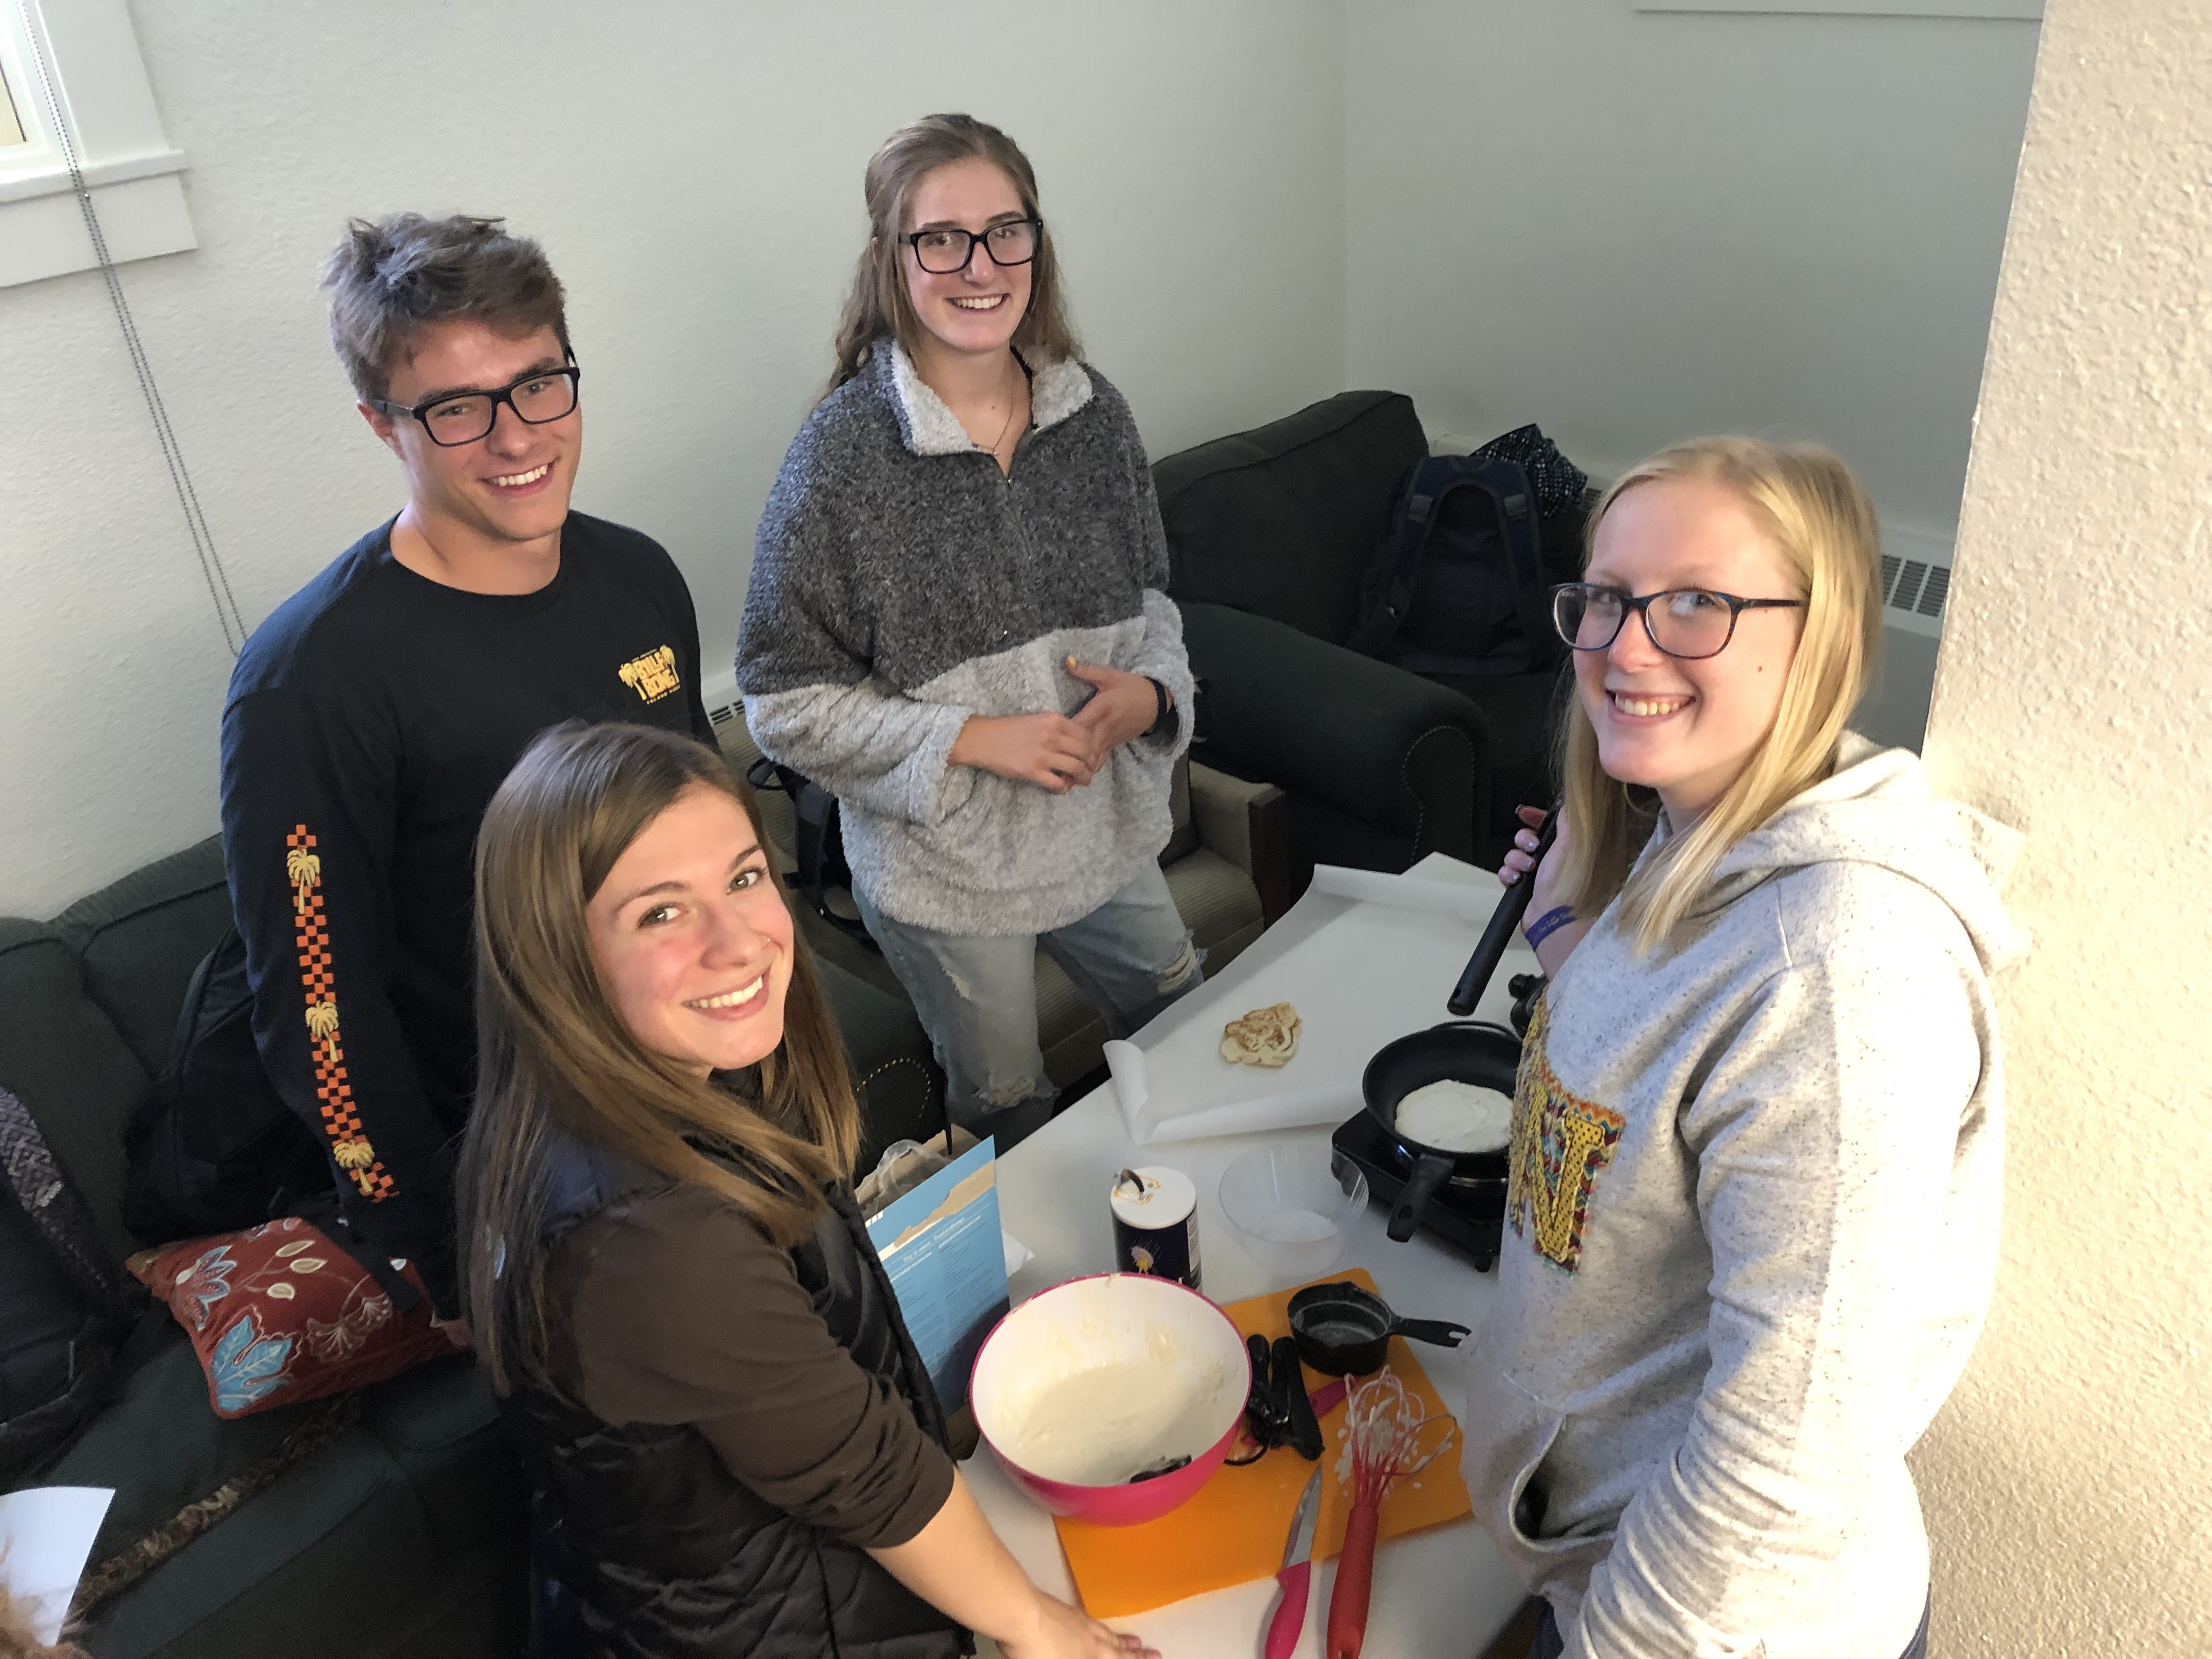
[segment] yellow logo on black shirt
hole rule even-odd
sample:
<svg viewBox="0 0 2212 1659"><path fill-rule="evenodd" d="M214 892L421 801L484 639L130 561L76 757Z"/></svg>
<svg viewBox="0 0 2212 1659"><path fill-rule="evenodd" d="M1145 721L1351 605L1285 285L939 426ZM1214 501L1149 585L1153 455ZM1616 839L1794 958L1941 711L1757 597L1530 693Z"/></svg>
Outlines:
<svg viewBox="0 0 2212 1659"><path fill-rule="evenodd" d="M1532 1229L1536 1251L1571 1273L1577 1271L1588 1209L1599 1175L1608 1165L1626 1126L1622 1115L1570 1093L1550 1066L1547 1055L1548 1000L1539 999L1524 1044L1516 1093L1507 1198L1508 1215L1516 1236Z"/></svg>
<svg viewBox="0 0 2212 1659"><path fill-rule="evenodd" d="M676 665L676 656L672 647L665 645L622 665L617 676L647 703L654 702L682 689Z"/></svg>

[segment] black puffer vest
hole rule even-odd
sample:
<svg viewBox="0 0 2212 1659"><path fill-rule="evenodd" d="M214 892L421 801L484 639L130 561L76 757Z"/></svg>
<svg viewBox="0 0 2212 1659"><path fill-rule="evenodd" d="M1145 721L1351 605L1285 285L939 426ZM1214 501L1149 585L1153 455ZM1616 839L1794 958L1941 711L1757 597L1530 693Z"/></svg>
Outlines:
<svg viewBox="0 0 2212 1659"><path fill-rule="evenodd" d="M579 1405L542 1390L521 1389L507 1403L536 1483L538 1570L532 1646L533 1659L942 1659L974 1650L963 1629L903 1587L866 1553L761 1500L727 1471L707 1441L688 1426L607 1424ZM945 1444L944 1417L850 1194L839 1187L811 1235L792 1250L799 1279L836 1339L863 1368L890 1382L930 1436Z"/></svg>

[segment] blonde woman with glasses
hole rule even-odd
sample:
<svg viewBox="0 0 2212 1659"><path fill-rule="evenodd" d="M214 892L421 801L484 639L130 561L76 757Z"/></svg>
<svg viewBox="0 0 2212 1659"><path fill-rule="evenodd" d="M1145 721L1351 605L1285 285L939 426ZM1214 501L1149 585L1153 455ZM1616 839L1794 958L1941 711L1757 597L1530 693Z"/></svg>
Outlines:
<svg viewBox="0 0 2212 1659"><path fill-rule="evenodd" d="M1819 448L1715 437L1668 448L1622 476L1594 514L1585 578L1553 596L1577 681L1562 734L1565 798L1556 841L1539 860L1536 808L1500 877L1534 881L1526 932L1551 980L1527 1039L1518 1084L1498 1301L1468 1352L1466 1471L1480 1519L1547 1608L1534 1656L1764 1655L1769 1659L1918 1659L1927 1646L1928 1543L1905 1456L1958 1380L1983 1318L1996 1261L2003 1091L1991 978L2025 948L1997 896L2019 836L1963 805L1932 798L1915 755L1878 749L1845 727L1874 665L1881 625L1878 532L1869 501L1840 459Z"/></svg>

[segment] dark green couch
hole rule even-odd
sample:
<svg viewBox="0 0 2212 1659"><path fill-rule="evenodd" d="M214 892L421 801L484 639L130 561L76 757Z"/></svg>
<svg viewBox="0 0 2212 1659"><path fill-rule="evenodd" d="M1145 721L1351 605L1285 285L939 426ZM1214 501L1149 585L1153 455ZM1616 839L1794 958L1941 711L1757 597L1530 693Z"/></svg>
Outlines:
<svg viewBox="0 0 2212 1659"><path fill-rule="evenodd" d="M1289 793L1293 854L1304 872L1317 860L1396 872L1433 850L1492 867L1507 849L1515 805L1551 799L1549 751L1559 675L1420 677L1344 648L1357 623L1362 572L1386 532L1395 484L1428 450L1412 400L1399 393L1348 391L1265 426L1163 458L1152 469L1172 557L1171 592L1181 606L1194 670L1206 681L1206 762L1237 775L1279 785ZM1543 557L1558 581L1576 577L1586 506L1542 520Z"/></svg>
<svg viewBox="0 0 2212 1659"><path fill-rule="evenodd" d="M318 1401L224 1422L210 1410L204 1373L167 1310L152 1308L129 1338L108 1401L70 1446L17 1485L88 1485L118 1489L93 1559L108 1562L157 1531L191 1535L195 1505L224 1506L227 1483L267 1484L93 1611L84 1643L100 1659L475 1659L519 1654L524 1638L525 1482L497 1424L494 1399L466 1356L434 1362L331 1406ZM119 1219L124 1127L165 1058L190 972L228 926L220 847L211 839L137 872L46 922L0 918L0 1085L26 1102L117 1258L154 1241L133 1239ZM927 1133L939 1121L939 1084L926 1039L908 1006L826 963L821 969L844 1031L872 1143Z"/></svg>

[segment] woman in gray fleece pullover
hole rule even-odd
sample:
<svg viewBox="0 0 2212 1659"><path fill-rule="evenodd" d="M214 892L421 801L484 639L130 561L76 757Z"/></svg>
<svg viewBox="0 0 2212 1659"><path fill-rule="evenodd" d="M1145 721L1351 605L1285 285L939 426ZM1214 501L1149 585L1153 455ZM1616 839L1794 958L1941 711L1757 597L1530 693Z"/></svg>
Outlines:
<svg viewBox="0 0 2212 1659"><path fill-rule="evenodd" d="M1075 354L1028 162L1005 134L965 116L934 116L892 135L867 169L872 237L847 306L833 386L794 439L763 517L738 644L738 677L754 740L836 794L862 916L912 996L946 1071L952 1115L979 1132L1024 1133L1048 1113L1052 1094L1037 1040L1033 963L1042 942L1121 1033L1200 981L1197 960L1155 860L1170 836L1170 772L1188 741L1191 680L1177 610L1166 596L1167 551L1144 452L1126 402Z"/></svg>
<svg viewBox="0 0 2212 1659"><path fill-rule="evenodd" d="M1872 508L1840 461L1821 450L1715 438L1666 451L1623 476L1597 511L1585 584L1559 590L1557 619L1576 656L1563 831L1536 873L1528 932L1552 980L1526 1042L1516 1096L1499 1300L1468 1352L1465 1469L1480 1520L1551 1611L1535 1654L1611 1659L1887 1659L1925 1652L1929 1547L1905 1456L1956 1382L1981 1323L1996 1265L2002 1168L2002 1076L1991 976L2024 950L1996 896L2019 837L1965 806L1932 799L1914 755L1876 748L1846 731L1881 625ZM1529 871L1534 833L1506 862L1509 881Z"/></svg>

